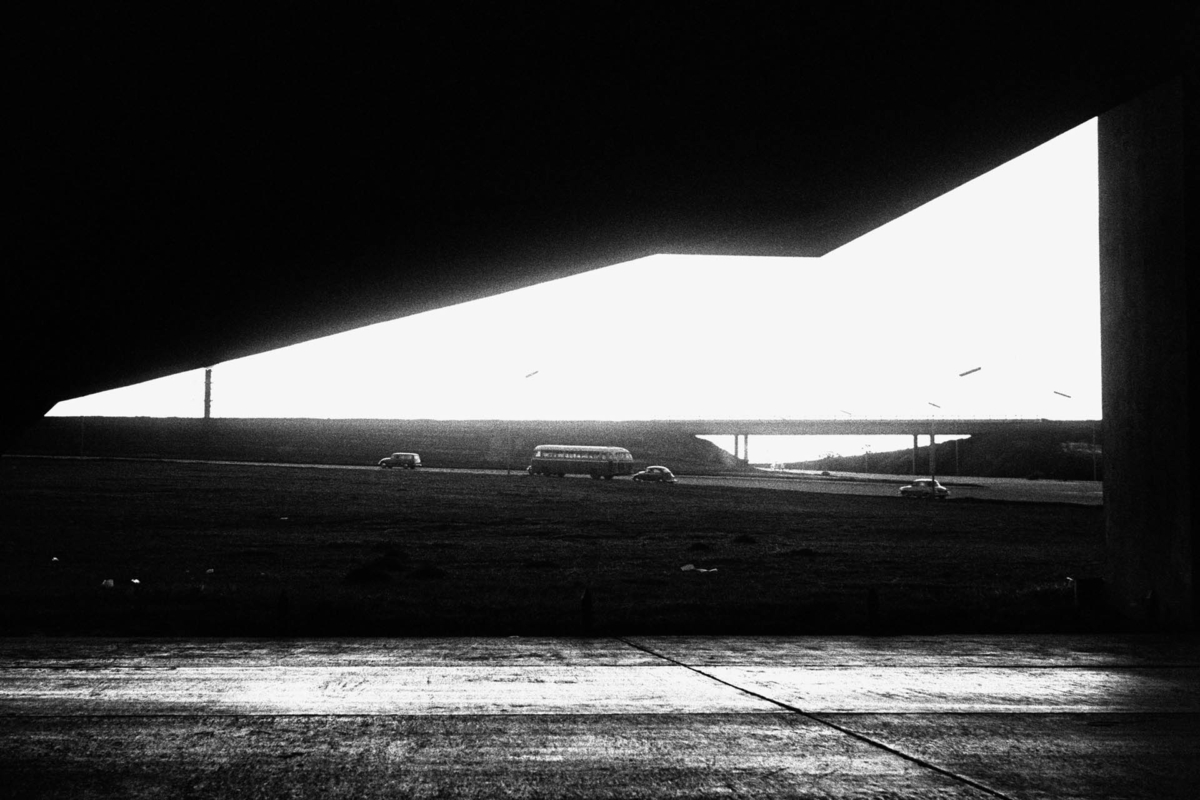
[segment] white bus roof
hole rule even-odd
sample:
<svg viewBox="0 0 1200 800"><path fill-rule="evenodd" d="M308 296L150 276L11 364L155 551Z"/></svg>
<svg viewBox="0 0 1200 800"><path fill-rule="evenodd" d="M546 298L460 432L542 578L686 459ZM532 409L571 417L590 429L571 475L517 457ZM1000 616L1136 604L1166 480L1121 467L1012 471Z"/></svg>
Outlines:
<svg viewBox="0 0 1200 800"><path fill-rule="evenodd" d="M609 446L575 445L558 445L548 444L546 445L539 445L534 449L538 450L561 451L592 452L629 452L626 448Z"/></svg>

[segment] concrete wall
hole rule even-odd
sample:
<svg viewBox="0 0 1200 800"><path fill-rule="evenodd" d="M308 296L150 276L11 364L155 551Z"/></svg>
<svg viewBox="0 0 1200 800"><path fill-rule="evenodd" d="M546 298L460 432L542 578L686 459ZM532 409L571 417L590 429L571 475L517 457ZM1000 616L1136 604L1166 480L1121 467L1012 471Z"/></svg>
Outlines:
<svg viewBox="0 0 1200 800"><path fill-rule="evenodd" d="M1198 620L1195 582L1198 549L1192 525L1191 458L1196 449L1190 419L1191 377L1188 360L1196 317L1195 234L1197 142L1196 79L1193 73L1160 86L1101 116L1099 123L1101 318L1104 434L1106 466L1104 485L1109 559L1109 601L1124 615L1172 630L1194 630Z"/></svg>

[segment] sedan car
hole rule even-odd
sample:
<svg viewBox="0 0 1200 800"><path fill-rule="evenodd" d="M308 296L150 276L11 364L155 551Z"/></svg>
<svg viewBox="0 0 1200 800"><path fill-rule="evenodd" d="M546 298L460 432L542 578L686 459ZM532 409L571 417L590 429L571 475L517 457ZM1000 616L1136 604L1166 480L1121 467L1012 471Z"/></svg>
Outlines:
<svg viewBox="0 0 1200 800"><path fill-rule="evenodd" d="M904 497L945 499L949 494L949 490L934 479L918 479L911 484L900 488L899 494Z"/></svg>
<svg viewBox="0 0 1200 800"><path fill-rule="evenodd" d="M648 466L645 470L639 471L632 476L632 480L639 481L670 483L676 483L677 479L670 470L664 466Z"/></svg>

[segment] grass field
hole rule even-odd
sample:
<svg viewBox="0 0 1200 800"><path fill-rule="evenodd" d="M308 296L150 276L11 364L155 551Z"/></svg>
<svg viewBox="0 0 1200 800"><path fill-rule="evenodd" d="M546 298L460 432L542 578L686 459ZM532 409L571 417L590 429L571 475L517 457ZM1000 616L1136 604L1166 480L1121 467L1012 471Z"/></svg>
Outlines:
<svg viewBox="0 0 1200 800"><path fill-rule="evenodd" d="M1077 614L1067 577L1100 575L1103 543L1102 508L1066 505L971 502L931 503L786 491L474 474L113 461L4 458L2 536L0 540L0 634L296 636L514 635L598 633L912 633L1082 630L1097 624Z"/></svg>

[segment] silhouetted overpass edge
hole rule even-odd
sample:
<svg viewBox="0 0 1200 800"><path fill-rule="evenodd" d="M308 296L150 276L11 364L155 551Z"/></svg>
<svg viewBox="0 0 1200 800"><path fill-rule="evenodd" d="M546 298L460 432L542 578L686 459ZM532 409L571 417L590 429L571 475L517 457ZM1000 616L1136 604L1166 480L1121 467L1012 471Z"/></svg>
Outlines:
<svg viewBox="0 0 1200 800"><path fill-rule="evenodd" d="M602 421L598 420L474 420L444 421L446 425L466 427L510 427L515 430L545 429L549 431L571 428L576 429L602 425L609 428L627 426L632 429L670 430L698 435L928 435L932 429L937 435L976 434L1004 431L1028 430L1032 431L1077 430L1082 427L1100 425L1100 420L1063 420L1007 418L993 419L943 418L910 419L821 419L817 420L755 419L641 420Z"/></svg>
<svg viewBox="0 0 1200 800"><path fill-rule="evenodd" d="M649 422L643 424L677 428L699 435L849 435L928 434L932 429L938 434L975 434L1007 430L1073 430L1099 421L1085 420L1010 419L926 419L844 419L800 420L695 420Z"/></svg>

